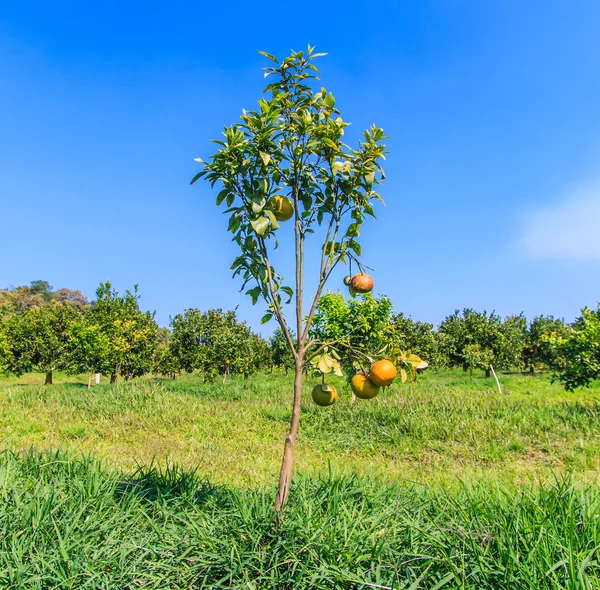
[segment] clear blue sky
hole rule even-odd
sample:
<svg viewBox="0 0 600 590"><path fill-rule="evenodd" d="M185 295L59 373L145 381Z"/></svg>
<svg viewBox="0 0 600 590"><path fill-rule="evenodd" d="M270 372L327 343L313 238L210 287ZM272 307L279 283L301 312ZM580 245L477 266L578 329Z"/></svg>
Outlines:
<svg viewBox="0 0 600 590"><path fill-rule="evenodd" d="M584 305L594 306L600 295L600 7L598 0L484 2L480 0L347 2L330 5L282 4L235 2L47 2L22 0L0 4L0 287L14 286L42 278L57 287L79 288L91 299L98 282L110 279L119 291L140 282L143 309L156 310L160 324L185 308L239 307L239 315L257 329L262 309L252 308L228 270L235 252L209 186L188 185L198 168L192 158L208 156L223 126L237 121L242 108L253 109L264 85L260 49L281 56L310 44L330 54L320 62L322 83L335 94L344 119L352 122L350 140L374 121L388 133L387 180L381 189L388 206L363 231L363 260L375 268L376 292L389 295L399 311L436 324L455 308L472 307L500 313L552 314L572 320ZM331 286L341 284L341 272Z"/></svg>

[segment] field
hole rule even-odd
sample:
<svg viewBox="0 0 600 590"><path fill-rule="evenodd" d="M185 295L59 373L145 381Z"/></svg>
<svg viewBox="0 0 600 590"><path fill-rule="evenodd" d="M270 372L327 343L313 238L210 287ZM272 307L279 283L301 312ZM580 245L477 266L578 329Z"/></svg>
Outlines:
<svg viewBox="0 0 600 590"><path fill-rule="evenodd" d="M0 587L23 588L469 588L600 588L600 521L600 386L568 395L545 376L500 375L505 395L499 394L492 379L472 378L460 371L423 374L414 390L407 385L394 386L373 401L350 404L346 385L338 380L343 399L331 408L319 408L310 403L308 379L297 452L296 477L286 518L280 528L274 524L271 508L289 410L291 379L277 373L207 385L195 374L176 379L145 379L113 387L103 384L88 391L83 379L59 375L55 386L43 387L41 375L28 375L26 384L0 379L0 435L5 452L0 457Z"/></svg>

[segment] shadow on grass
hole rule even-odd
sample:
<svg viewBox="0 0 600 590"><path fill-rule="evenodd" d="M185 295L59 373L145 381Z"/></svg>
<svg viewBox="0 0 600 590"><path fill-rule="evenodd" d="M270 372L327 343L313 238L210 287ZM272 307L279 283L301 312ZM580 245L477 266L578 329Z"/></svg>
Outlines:
<svg viewBox="0 0 600 590"><path fill-rule="evenodd" d="M228 492L223 486L214 484L207 479L198 477L195 471L187 471L176 465L169 465L163 469L154 465L140 466L127 481L119 481L116 490L116 494L121 497L132 494L145 501L152 502L160 501L183 500L195 504L215 503L220 504L227 502Z"/></svg>

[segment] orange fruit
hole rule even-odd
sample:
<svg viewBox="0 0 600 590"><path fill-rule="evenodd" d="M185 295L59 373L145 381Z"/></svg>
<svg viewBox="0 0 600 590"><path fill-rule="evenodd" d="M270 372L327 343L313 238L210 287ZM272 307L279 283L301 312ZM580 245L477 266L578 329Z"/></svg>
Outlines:
<svg viewBox="0 0 600 590"><path fill-rule="evenodd" d="M396 376L397 372L395 365L390 360L383 359L373 364L370 371L369 378L376 386L383 387L390 385Z"/></svg>
<svg viewBox="0 0 600 590"><path fill-rule="evenodd" d="M338 395L336 390L334 386L326 384L319 384L313 388L312 393L312 398L315 403L320 406L328 406L333 404L337 399Z"/></svg>
<svg viewBox="0 0 600 590"><path fill-rule="evenodd" d="M379 387L372 382L364 373L358 373L351 379L351 388L356 397L363 399L370 399L375 397L379 391Z"/></svg>
<svg viewBox="0 0 600 590"><path fill-rule="evenodd" d="M226 365L230 365L230 360L226 360L225 363Z"/></svg>
<svg viewBox="0 0 600 590"><path fill-rule="evenodd" d="M278 195L272 198L269 203L277 220L282 222L290 219L294 213L294 205L292 201L287 197Z"/></svg>
<svg viewBox="0 0 600 590"><path fill-rule="evenodd" d="M343 280L344 285L349 286L350 286L352 278L351 276L345 276Z"/></svg>
<svg viewBox="0 0 600 590"><path fill-rule="evenodd" d="M358 293L366 293L372 291L374 286L374 282L371 276L367 274L362 273L353 276L351 280L350 286Z"/></svg>

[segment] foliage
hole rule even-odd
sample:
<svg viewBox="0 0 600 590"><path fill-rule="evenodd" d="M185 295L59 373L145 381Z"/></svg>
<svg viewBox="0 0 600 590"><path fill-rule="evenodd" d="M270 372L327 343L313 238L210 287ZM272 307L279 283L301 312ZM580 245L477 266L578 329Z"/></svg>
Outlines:
<svg viewBox="0 0 600 590"><path fill-rule="evenodd" d="M172 318L173 340L171 344L173 355L182 369L188 371L201 370L209 380L224 372L227 366L231 372L240 372L246 375L265 368L270 362L267 343L251 331L245 322L238 321L235 311L210 310L203 313L197 309L188 309Z"/></svg>
<svg viewBox="0 0 600 590"><path fill-rule="evenodd" d="M273 365L284 368L287 374L288 370L294 368L294 357L283 332L279 326L269 340L270 353ZM294 342L296 341L296 336L293 330L290 330L290 334Z"/></svg>
<svg viewBox="0 0 600 590"><path fill-rule="evenodd" d="M75 322L80 319L81 315L77 310L69 305L53 301L48 305L29 309L21 313L10 316L4 322L4 337L10 350L6 357L8 370L16 375L35 370L49 373L58 369L66 369L68 365L71 330Z"/></svg>
<svg viewBox="0 0 600 590"><path fill-rule="evenodd" d="M26 311L34 308L48 305L52 302L57 302L67 304L82 312L88 305L88 301L80 291L63 288L56 291L52 291L53 287L46 281L37 280L31 282L30 286L20 286L13 289L8 289L0 290L0 317L7 316Z"/></svg>
<svg viewBox="0 0 600 590"><path fill-rule="evenodd" d="M153 371L161 375L175 378L177 373L181 371L179 360L174 351L173 342L174 342L172 330L166 328L158 328L157 348L155 352Z"/></svg>
<svg viewBox="0 0 600 590"><path fill-rule="evenodd" d="M318 344L335 342L330 348L336 351L346 375L351 376L358 370L368 373L368 368L375 359L391 349L396 342L396 333L391 322L392 306L390 299L384 296L377 298L370 294L359 296L355 298L345 299L341 293L328 293L319 300L309 335Z"/></svg>
<svg viewBox="0 0 600 590"><path fill-rule="evenodd" d="M224 129L224 140L214 140L220 147L191 182L203 176L214 186L218 181L222 186L216 204L226 203L230 229L241 252L232 265L235 275L241 275L244 285L254 284L247 292L255 304L260 296L268 303L268 312L262 320L268 321L274 314L293 350L294 346L282 314L283 296L290 300L294 292L274 269L269 258L269 247L278 247L277 232L279 228L272 199L277 196L286 196L293 202L297 262L301 263L304 240L318 225L327 228L322 251L320 275L320 290L337 263L360 255L359 234L364 215L373 215L372 200L381 198L372 188L380 182L375 173L383 171L378 162L383 155L383 131L375 126L366 132L356 151L341 143L347 123L339 115L333 95L324 88L314 92L307 84L318 72L312 61L319 56L309 47L308 53L297 52L279 62L274 56L260 52L276 65L266 69L266 76L274 76L276 80L267 86L258 111L244 111L240 122ZM302 276L302 264L296 264L297 278ZM308 330L297 335L302 343Z"/></svg>
<svg viewBox="0 0 600 590"><path fill-rule="evenodd" d="M567 391L573 391L578 387L588 387L592 381L600 378L600 303L595 311L585 307L581 315L573 324L568 337L558 334L551 335L550 340L554 345L558 346L558 354L564 361L564 365L558 367L555 372L556 376L563 384Z"/></svg>
<svg viewBox="0 0 600 590"><path fill-rule="evenodd" d="M557 341L566 339L569 334L569 328L562 319L556 319L552 316L545 316L541 315L534 318L530 324L526 333L523 348L523 363L532 373L536 370L553 369L557 370L565 367L559 354L561 348L555 344Z"/></svg>
<svg viewBox="0 0 600 590"><path fill-rule="evenodd" d="M440 324L439 331L441 348L451 366L462 366L465 370L477 368L486 369L486 375L489 375L489 365L493 364L497 369L509 369L520 364L526 320L523 316L510 316L503 322L495 313L479 312L472 309L465 309L461 312L457 311L448 317Z"/></svg>
<svg viewBox="0 0 600 590"><path fill-rule="evenodd" d="M393 313L391 319L398 344L402 350L409 351L427 361L430 367L440 368L447 365L447 360L444 355L437 332L432 324L415 320L400 313Z"/></svg>
<svg viewBox="0 0 600 590"><path fill-rule="evenodd" d="M128 289L123 296L112 288L110 281L100 284L96 292L96 299L85 316L85 328L82 333L85 344L78 349L83 353L79 359L80 364L102 373L111 375L114 380L118 374L128 379L142 375L151 370L157 342L157 326L152 313L139 310L139 298L137 284L132 291Z"/></svg>

